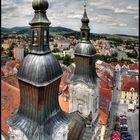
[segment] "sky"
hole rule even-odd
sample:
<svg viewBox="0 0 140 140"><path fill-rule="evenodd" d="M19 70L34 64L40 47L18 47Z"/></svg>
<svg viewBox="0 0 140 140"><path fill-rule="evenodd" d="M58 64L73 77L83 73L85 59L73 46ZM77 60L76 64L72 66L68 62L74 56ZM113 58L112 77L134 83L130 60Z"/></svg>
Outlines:
<svg viewBox="0 0 140 140"><path fill-rule="evenodd" d="M139 0L87 0L87 13L90 20L90 21L89 25L92 33L100 33L119 34L138 35L139 33ZM47 16L48 18L51 22L51 26L55 27L58 26L66 27L74 30L79 31L81 26L81 19L83 15L83 0L48 0L49 4L49 7L47 11ZM6 27L9 28L17 26L29 26L28 22L29 23L33 17L34 13L34 11L32 8L32 0L2 0L1 3L2 18L1 19L2 27Z"/></svg>

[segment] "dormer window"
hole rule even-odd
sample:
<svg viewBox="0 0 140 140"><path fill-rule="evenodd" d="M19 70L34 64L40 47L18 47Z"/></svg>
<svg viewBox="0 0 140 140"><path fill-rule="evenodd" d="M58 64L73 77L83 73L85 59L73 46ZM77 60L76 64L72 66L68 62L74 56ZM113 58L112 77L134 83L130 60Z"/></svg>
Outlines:
<svg viewBox="0 0 140 140"><path fill-rule="evenodd" d="M129 90L133 92L134 90L134 88L132 88Z"/></svg>

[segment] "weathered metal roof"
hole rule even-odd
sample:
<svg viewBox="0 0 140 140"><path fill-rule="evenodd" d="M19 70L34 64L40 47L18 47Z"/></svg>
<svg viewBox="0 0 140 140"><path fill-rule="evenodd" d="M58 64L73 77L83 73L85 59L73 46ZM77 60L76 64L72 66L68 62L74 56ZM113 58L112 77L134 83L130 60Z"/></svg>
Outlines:
<svg viewBox="0 0 140 140"><path fill-rule="evenodd" d="M38 87L42 87L47 85L55 80L60 78L62 75L62 70L59 64L59 63L55 57L52 53L51 53L44 55L40 55L30 54L26 56L19 69L18 73L17 78L25 82L33 85Z"/></svg>
<svg viewBox="0 0 140 140"><path fill-rule="evenodd" d="M75 51L75 55L89 56L94 56L96 53L96 51L94 47L90 41L81 41L77 46Z"/></svg>
<svg viewBox="0 0 140 140"><path fill-rule="evenodd" d="M48 10L49 4L47 0L33 0L32 2L32 6L35 11L35 14L32 20L29 24L32 25L40 23L42 23L45 24L43 23L50 25L50 21L48 19L46 13L45 15L47 8Z"/></svg>
<svg viewBox="0 0 140 140"><path fill-rule="evenodd" d="M80 116L78 112L75 112L71 114L62 112L63 111L58 111L54 116L47 120L48 121L43 123L45 124L40 125L26 117L22 115L18 114L14 115L13 118L8 120L8 124L9 122L10 126L17 127L27 136L29 140L53 140L52 135L52 134L56 133L59 129L60 128L67 125L68 127L68 140L81 140L82 137L84 133L86 127L85 124L85 120Z"/></svg>

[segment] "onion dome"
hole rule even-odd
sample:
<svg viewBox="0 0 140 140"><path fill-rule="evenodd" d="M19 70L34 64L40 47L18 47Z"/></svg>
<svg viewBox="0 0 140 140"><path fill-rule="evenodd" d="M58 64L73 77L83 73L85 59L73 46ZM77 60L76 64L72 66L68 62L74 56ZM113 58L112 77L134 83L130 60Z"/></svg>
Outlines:
<svg viewBox="0 0 140 140"><path fill-rule="evenodd" d="M36 10L47 10L49 5L47 0L33 0L32 5L33 9Z"/></svg>
<svg viewBox="0 0 140 140"><path fill-rule="evenodd" d="M86 2L84 2L84 12L83 16L81 20L83 23L89 23L89 20L87 16L86 9Z"/></svg>

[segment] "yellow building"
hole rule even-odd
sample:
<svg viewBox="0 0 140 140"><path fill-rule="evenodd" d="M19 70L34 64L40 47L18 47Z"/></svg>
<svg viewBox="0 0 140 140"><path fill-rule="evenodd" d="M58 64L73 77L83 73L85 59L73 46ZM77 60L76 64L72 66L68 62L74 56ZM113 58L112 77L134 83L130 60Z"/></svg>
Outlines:
<svg viewBox="0 0 140 140"><path fill-rule="evenodd" d="M122 81L120 96L120 103L124 104L128 104L129 106L129 104L138 105L139 103L139 85L136 79L136 78L128 76L125 76Z"/></svg>

